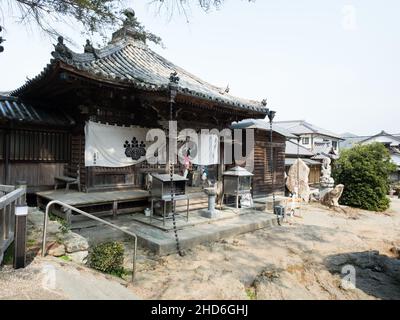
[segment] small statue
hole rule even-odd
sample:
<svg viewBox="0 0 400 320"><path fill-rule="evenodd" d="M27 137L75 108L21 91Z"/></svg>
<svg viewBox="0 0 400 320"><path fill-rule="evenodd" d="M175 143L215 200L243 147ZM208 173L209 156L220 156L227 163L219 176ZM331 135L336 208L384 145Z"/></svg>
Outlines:
<svg viewBox="0 0 400 320"><path fill-rule="evenodd" d="M265 106L267 105L267 99L266 98L262 100L261 103L264 107Z"/></svg>
<svg viewBox="0 0 400 320"><path fill-rule="evenodd" d="M321 171L321 175L320 182L321 186L325 188L332 188L334 185L334 180L331 176L331 165L330 167L331 159L328 157L324 157L323 160Z"/></svg>
<svg viewBox="0 0 400 320"><path fill-rule="evenodd" d="M127 8L122 12L125 16L126 18L123 23L124 26L129 26L136 27L138 23L136 18L135 15L135 11L131 8Z"/></svg>
<svg viewBox="0 0 400 320"><path fill-rule="evenodd" d="M58 40L58 42L55 46L54 44L55 50L52 54L55 58L63 58L72 59L72 54L70 50L64 43L64 40L62 36L59 36L57 40Z"/></svg>
<svg viewBox="0 0 400 320"><path fill-rule="evenodd" d="M84 53L90 53L94 55L95 57L96 58L97 58L97 54L95 49L91 43L89 39L88 40L87 38L86 43L84 47Z"/></svg>

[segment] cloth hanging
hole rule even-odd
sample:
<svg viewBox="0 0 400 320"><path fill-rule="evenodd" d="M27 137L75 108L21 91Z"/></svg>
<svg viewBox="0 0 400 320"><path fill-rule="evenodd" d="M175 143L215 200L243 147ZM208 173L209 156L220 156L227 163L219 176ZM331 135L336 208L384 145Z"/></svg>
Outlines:
<svg viewBox="0 0 400 320"><path fill-rule="evenodd" d="M145 160L146 150L151 143L146 143L146 134L149 128L129 127L124 127L104 124L88 121L85 126L85 166L121 167L128 166L139 163Z"/></svg>
<svg viewBox="0 0 400 320"><path fill-rule="evenodd" d="M203 134L199 136L197 150L196 154L192 157L191 153L191 163L198 165L210 165L219 164L219 137L214 134Z"/></svg>

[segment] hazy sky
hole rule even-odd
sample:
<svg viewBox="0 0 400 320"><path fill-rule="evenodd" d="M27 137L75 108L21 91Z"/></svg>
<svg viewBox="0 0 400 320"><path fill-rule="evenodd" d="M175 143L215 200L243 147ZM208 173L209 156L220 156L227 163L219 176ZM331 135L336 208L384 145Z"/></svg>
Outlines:
<svg viewBox="0 0 400 320"><path fill-rule="evenodd" d="M229 83L231 94L260 101L267 97L269 107L277 111L276 120L304 119L314 124L338 133L347 132L358 134L374 134L381 130L400 134L400 40L398 36L400 28L400 2L396 0L375 1L371 0L324 0L257 0L253 2L237 0L227 0L221 9L207 14L193 6L187 22L183 15L175 15L171 22L163 15L157 15L153 7L144 5L150 1L136 1L133 6L139 19L148 29L162 38L167 48L151 46L160 54L189 71L214 84L224 87ZM15 22L15 18L8 16L8 10L1 8L7 31L3 32L5 51L0 54L0 91L11 90L23 84L26 78L36 76L49 61L54 41L41 34L35 29L31 30ZM71 49L82 52L85 38L80 35L79 29L64 26L63 29L78 45Z"/></svg>

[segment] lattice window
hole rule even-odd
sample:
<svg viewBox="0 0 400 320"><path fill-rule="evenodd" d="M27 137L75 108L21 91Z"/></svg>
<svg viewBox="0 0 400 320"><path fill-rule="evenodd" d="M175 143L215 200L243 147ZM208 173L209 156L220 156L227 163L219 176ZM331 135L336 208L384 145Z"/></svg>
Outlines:
<svg viewBox="0 0 400 320"><path fill-rule="evenodd" d="M48 132L24 130L14 130L10 132L10 155L9 160L22 161L37 161L60 162L65 162L70 160L70 134L63 132Z"/></svg>

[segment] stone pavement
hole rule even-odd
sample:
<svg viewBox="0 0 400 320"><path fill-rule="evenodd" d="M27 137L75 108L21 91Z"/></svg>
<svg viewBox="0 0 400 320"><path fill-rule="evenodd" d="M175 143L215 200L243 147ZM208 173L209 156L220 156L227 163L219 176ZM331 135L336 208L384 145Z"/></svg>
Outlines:
<svg viewBox="0 0 400 320"><path fill-rule="evenodd" d="M69 262L65 262L58 258L50 257L43 258L37 257L33 262L24 269L15 270L8 266L4 267L0 272L0 300L12 299L15 300L34 300L38 299L53 300L97 300L101 299L112 300L137 300L138 298L131 290L126 287L126 283L123 280L91 270L88 268Z"/></svg>
<svg viewBox="0 0 400 320"><path fill-rule="evenodd" d="M208 219L209 223L201 223L194 225L188 226L178 231L181 248L184 249L191 248L199 244L215 241L235 235L273 226L277 223L275 215L268 213L251 209L241 209L241 213L228 218L215 221ZM137 234L139 244L159 255L174 253L176 249L175 235L172 229L167 231L136 221L129 215L125 215L113 220L109 220L113 223L125 229ZM128 240L123 233L103 225L99 225L89 228L75 229L73 230L88 239L89 243L96 243L111 240Z"/></svg>

